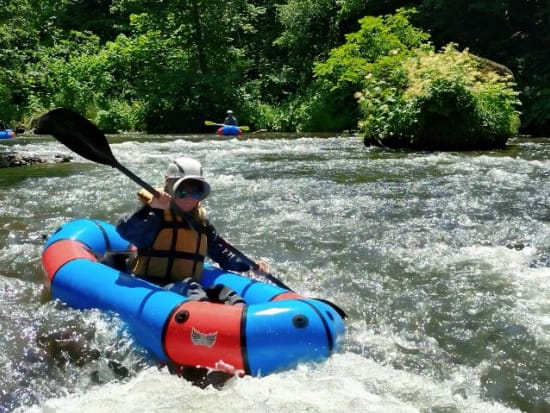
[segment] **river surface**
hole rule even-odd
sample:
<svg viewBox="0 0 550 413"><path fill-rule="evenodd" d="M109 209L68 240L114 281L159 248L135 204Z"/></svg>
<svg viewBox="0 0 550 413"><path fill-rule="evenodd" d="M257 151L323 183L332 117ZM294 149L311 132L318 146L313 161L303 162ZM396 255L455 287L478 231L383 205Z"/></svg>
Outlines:
<svg viewBox="0 0 550 413"><path fill-rule="evenodd" d="M242 412L550 412L550 139L516 139L504 151L452 153L406 152L364 147L359 137L261 137L250 134L248 139L220 139L209 136L127 136L109 136L114 155L122 164L153 185L160 185L170 158L186 155L200 159L213 190L205 205L220 234L248 255L268 261L273 274L302 294L326 298L345 308L349 315L343 349L326 361L263 377L234 378L221 390L199 388L157 367L155 361L133 341L116 315L74 310L45 298L42 289L41 255L45 238L66 221L83 216L114 221L135 208L137 185L115 169L90 162L75 155L71 163L45 164L0 170L0 412ZM71 152L51 137L24 137L2 143L3 149L52 157Z"/></svg>

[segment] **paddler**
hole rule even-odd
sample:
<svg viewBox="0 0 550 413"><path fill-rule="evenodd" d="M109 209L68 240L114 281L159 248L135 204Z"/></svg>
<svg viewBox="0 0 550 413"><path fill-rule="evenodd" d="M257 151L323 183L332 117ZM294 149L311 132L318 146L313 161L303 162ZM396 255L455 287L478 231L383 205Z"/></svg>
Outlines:
<svg viewBox="0 0 550 413"><path fill-rule="evenodd" d="M137 248L137 256L131 270L136 276L182 294L194 300L204 301L208 300L230 304L241 304L245 301L234 291L220 284L205 290L199 283L201 279L204 259L208 257L220 265L222 269L240 272L252 270L250 263L226 248L219 238L215 228L206 217L206 212L201 203L210 193L211 187L204 177L202 167L199 161L188 157L181 157L170 161L165 177L164 187L157 198L143 188L138 194L142 205L131 215L119 221L116 229L122 237L134 244ZM258 269L265 272L269 271L267 264L262 261L257 261Z"/></svg>

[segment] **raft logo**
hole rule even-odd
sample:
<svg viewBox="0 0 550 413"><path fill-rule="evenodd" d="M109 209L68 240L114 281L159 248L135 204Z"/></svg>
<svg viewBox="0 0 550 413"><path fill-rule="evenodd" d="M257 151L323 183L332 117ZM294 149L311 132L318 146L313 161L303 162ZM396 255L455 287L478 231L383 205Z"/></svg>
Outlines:
<svg viewBox="0 0 550 413"><path fill-rule="evenodd" d="M205 346L210 348L214 346L217 338L218 332L210 333L202 333L196 329L192 327L191 336L191 340L194 345Z"/></svg>

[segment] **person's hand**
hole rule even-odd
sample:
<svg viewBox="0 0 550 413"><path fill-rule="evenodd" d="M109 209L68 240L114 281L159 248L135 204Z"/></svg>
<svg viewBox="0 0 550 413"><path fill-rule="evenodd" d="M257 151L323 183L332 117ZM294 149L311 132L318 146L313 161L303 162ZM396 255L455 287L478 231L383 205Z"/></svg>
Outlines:
<svg viewBox="0 0 550 413"><path fill-rule="evenodd" d="M269 273L270 270L268 264L265 262L261 260L260 260L256 262L256 263L258 267L258 271L265 273Z"/></svg>
<svg viewBox="0 0 550 413"><path fill-rule="evenodd" d="M153 197L150 202L149 200L149 205L151 208L158 209L168 209L170 204L171 197L168 193L163 191L162 193L161 191L158 197Z"/></svg>

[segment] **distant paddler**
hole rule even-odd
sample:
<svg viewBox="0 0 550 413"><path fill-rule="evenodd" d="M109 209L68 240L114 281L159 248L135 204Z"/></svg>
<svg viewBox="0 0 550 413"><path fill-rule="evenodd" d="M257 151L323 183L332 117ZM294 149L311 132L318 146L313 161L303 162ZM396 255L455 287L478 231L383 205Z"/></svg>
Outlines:
<svg viewBox="0 0 550 413"><path fill-rule="evenodd" d="M219 126L216 133L221 136L230 136L241 135L243 131L249 131L249 126L238 126L238 121L234 116L234 112L231 110L227 110L227 115L223 123L216 123L212 121L206 120L204 125L211 126Z"/></svg>

